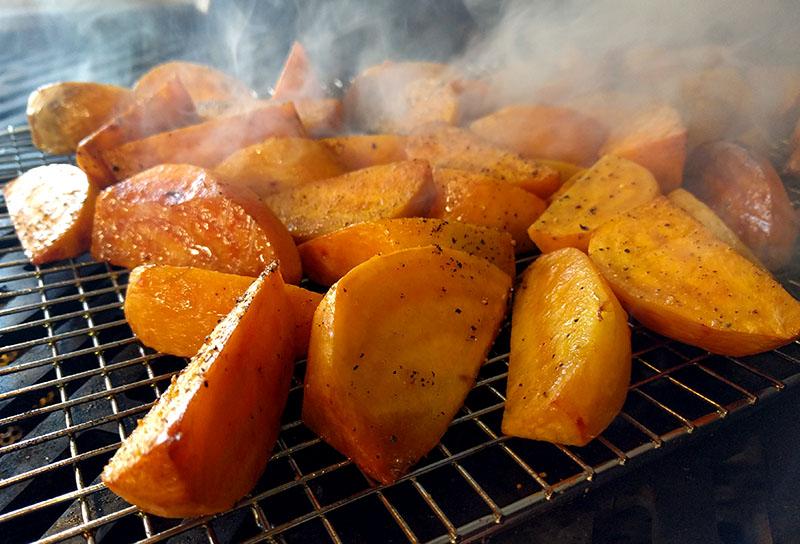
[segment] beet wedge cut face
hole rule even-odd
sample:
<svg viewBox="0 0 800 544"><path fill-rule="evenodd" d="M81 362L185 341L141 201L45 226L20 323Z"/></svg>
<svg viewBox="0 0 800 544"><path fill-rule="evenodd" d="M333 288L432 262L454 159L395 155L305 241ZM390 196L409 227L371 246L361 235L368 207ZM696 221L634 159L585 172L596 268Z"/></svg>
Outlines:
<svg viewBox="0 0 800 544"><path fill-rule="evenodd" d="M146 512L166 517L191 517L216 513L229 509L252 488L264 470L279 432L280 418L288 395L294 353L292 312L280 275L274 266L267 269L248 289L234 308L212 332L205 343L107 464L102 474L103 482L115 493Z"/></svg>
<svg viewBox="0 0 800 544"><path fill-rule="evenodd" d="M264 197L267 204L284 223L296 241L303 242L360 222L403 217L425 216L436 194L430 167L425 161L404 161L359 170L332 178L302 184Z"/></svg>
<svg viewBox="0 0 800 544"><path fill-rule="evenodd" d="M540 257L524 272L521 284L516 290L513 312L508 382L502 428L505 434L538 440L582 446L601 433L620 411L626 396L631 374L631 343L627 315L606 282L586 255L575 248L565 248Z"/></svg>
<svg viewBox="0 0 800 544"><path fill-rule="evenodd" d="M687 152L686 148L687 132L679 113L671 107L663 105L645 109L632 116L628 121L616 126L599 152L604 155L611 154L628 159L648 169L657 180L662 192L667 193L677 188L682 184Z"/></svg>
<svg viewBox="0 0 800 544"><path fill-rule="evenodd" d="M546 198L558 189L561 183L561 176L557 170L531 159L526 159L512 151L497 146L466 129L448 126L425 126L414 132L406 141L406 153L409 158L426 160L435 168L451 168L470 171L492 176L504 182L517 186L542 198Z"/></svg>
<svg viewBox="0 0 800 544"><path fill-rule="evenodd" d="M321 144L325 145L342 165L349 171L406 160L407 156L405 150L406 138L400 135L392 134L376 134L372 135L352 135L332 137L320 140Z"/></svg>
<svg viewBox="0 0 800 544"><path fill-rule="evenodd" d="M432 245L451 248L482 257L513 277L515 273L514 248L512 238L508 233L495 229L453 221L423 218L399 218L362 223L321 236L298 246L304 269L310 279L323 285L331 285L357 265L375 256L413 247Z"/></svg>
<svg viewBox="0 0 800 544"><path fill-rule="evenodd" d="M315 313L308 356L303 407L303 421L331 445L350 458L370 477L384 484L394 482L438 443L472 387L505 315L511 282L509 276L483 259L455 250L426 246L375 257L354 268L330 289Z"/></svg>
<svg viewBox="0 0 800 544"><path fill-rule="evenodd" d="M8 211L26 255L33 264L41 264L77 256L89 249L97 190L90 184L86 174L74 166L65 164L55 164L34 168L8 183L3 190Z"/></svg>
<svg viewBox="0 0 800 544"><path fill-rule="evenodd" d="M659 186L651 173L634 162L607 154L589 169L569 180L568 184L554 195L550 205L529 228L528 234L543 253L566 247L573 247L585 251L595 230L618 213L624 212L659 196Z"/></svg>
<svg viewBox="0 0 800 544"><path fill-rule="evenodd" d="M189 357L195 354L219 321L235 306L237 301L256 278L224 273L199 268L162 265L145 265L134 268L129 275L124 307L126 320L139 341L157 351L183 357ZM287 283L286 290L294 313L295 325L295 340L298 356L304 356L307 350L314 311L323 297L319 294Z"/></svg>
<svg viewBox="0 0 800 544"><path fill-rule="evenodd" d="M281 273L287 283L298 283L301 275L299 256L291 236L283 225L257 196L246 188L235 187L222 183L216 175L202 168L189 165L160 165L108 188L98 197L92 236L92 254L95 259L130 268L144 264L167 264L177 266L194 266L228 273L255 277L273 260L279 260Z"/></svg>
<svg viewBox="0 0 800 544"><path fill-rule="evenodd" d="M580 165L589 165L597 159L598 150L606 139L607 131L603 125L594 119L572 109L538 104L515 104L502 109L474 121L470 125L470 130L498 146L519 153L522 157L564 161Z"/></svg>
<svg viewBox="0 0 800 544"><path fill-rule="evenodd" d="M268 138L262 142L249 146L234 153L213 169L228 183L247 187L260 196L264 196L311 181L329 178L343 174L345 170L327 148L319 142L304 138Z"/></svg>
<svg viewBox="0 0 800 544"><path fill-rule="evenodd" d="M618 216L599 228L589 244L589 254L628 312L646 327L660 334L722 355L741 356L772 350L797 338L800 333L800 304L766 270L746 259L665 197L661 197Z"/></svg>
<svg viewBox="0 0 800 544"><path fill-rule="evenodd" d="M755 264L763 266L755 255L713 210L687 190L679 188L666 195L671 202L702 224L718 238Z"/></svg>
<svg viewBox="0 0 800 544"><path fill-rule="evenodd" d="M141 76L133 86L134 93L139 97L145 97L154 93L167 81L174 78L178 78L190 93L192 99L195 104L201 104L207 102L230 101L242 101L255 98L255 93L239 80L210 66L182 61L171 61L155 66Z"/></svg>
<svg viewBox="0 0 800 544"><path fill-rule="evenodd" d="M545 202L534 194L494 177L477 172L446 168L436 168L434 172L434 181L437 186L437 197L428 216L499 229L510 234L515 242L514 251L518 254L532 251L535 247L528 235L527 229L543 212L547 206Z"/></svg>

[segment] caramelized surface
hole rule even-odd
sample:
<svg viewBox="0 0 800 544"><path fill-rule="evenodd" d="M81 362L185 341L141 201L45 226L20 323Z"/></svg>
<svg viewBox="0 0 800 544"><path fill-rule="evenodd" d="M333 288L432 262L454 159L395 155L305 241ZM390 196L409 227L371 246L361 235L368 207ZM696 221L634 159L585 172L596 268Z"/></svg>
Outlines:
<svg viewBox="0 0 800 544"><path fill-rule="evenodd" d="M5 186L3 190L7 209L26 254L34 265L78 256L89 249L94 208L97 192L80 169L68 164L52 164L31 169Z"/></svg>
<svg viewBox="0 0 800 544"><path fill-rule="evenodd" d="M131 268L143 264L169 264L179 266L194 266L235 274L255 276L274 260L280 261L280 270L287 283L297 283L301 276L299 258L296 248L285 227L251 191L222 184L215 175L204 169L188 165L160 165L105 189L98 198L92 238L92 254L96 259Z"/></svg>
<svg viewBox="0 0 800 544"><path fill-rule="evenodd" d="M797 217L781 180L768 160L733 142L717 142L701 146L692 156L687 168L687 188L717 213L720 217L769 269L776 269L785 266L792 258L799 227Z"/></svg>
<svg viewBox="0 0 800 544"><path fill-rule="evenodd" d="M230 313L216 326L206 342L111 459L102 472L103 482L115 493L147 512L166 517L193 517L227 510L253 487L264 470L277 437L291 379L293 354L291 309L279 273L268 271L253 283Z"/></svg>

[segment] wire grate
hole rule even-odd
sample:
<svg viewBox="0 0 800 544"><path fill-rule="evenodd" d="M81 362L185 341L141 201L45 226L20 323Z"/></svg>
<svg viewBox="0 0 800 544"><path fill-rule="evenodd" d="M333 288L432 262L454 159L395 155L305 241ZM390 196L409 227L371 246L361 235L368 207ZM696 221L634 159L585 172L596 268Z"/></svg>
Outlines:
<svg viewBox="0 0 800 544"><path fill-rule="evenodd" d="M633 382L622 413L600 437L581 449L506 437L500 431L507 371L508 323L503 330L471 393L439 445L409 474L392 486L373 487L353 464L313 434L299 421L304 363L298 363L277 446L266 471L252 493L229 512L206 519L168 520L144 514L107 491L98 478L102 467L183 364L183 360L153 352L137 343L124 319L123 306L128 271L92 261L86 256L45 266L31 266L20 248L4 205L0 199L0 529L4 542L118 542L207 541L213 543L242 542L386 542L471 540L503 528L506 523L557 504L604 479L624 474L628 465L656 458L655 451L692 439L723 419L747 415L757 404L800 380L800 346L796 343L766 354L738 359L713 355L660 337L633 325ZM45 156L33 148L27 128L10 128L0 135L0 181L7 181L31 166L70 159ZM795 269L780 278L791 292L800 295L800 276ZM800 199L800 186L789 184L792 199ZM518 261L520 271L536 257L529 256Z"/></svg>

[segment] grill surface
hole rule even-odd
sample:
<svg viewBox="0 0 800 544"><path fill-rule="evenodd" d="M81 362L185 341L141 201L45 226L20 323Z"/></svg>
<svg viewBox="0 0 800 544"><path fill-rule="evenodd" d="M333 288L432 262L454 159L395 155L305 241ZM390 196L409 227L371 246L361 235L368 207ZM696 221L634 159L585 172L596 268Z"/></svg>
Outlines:
<svg viewBox="0 0 800 544"><path fill-rule="evenodd" d="M146 515L116 497L99 482L99 471L181 367L184 360L155 353L133 339L122 310L128 271L92 261L88 256L40 267L31 265L23 254L4 205L0 199L0 533L4 542L156 542L160 541L257 542L445 541L476 538L503 527L506 522L541 510L651 459L661 451L706 434L724 418L748 417L760 403L800 380L800 345L794 343L771 353L741 359L717 356L659 337L633 324L633 382L623 411L603 435L582 449L504 437L500 432L507 369L508 325L504 329L465 404L439 445L396 485L374 488L354 465L316 437L299 420L304 364L298 363L278 445L261 480L251 494L228 513L209 518L180 521ZM34 166L70 158L44 156L32 146L27 128L10 128L0 135L0 183ZM779 278L798 297L797 269ZM800 187L788 185L792 200L800 198ZM535 257L520 259L520 271Z"/></svg>

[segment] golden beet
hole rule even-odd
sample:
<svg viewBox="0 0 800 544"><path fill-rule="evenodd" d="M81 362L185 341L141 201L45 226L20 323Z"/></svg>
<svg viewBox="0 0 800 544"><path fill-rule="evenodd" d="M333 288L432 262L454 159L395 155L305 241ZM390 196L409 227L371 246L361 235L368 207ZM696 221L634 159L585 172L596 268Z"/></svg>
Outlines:
<svg viewBox="0 0 800 544"><path fill-rule="evenodd" d="M789 264L794 254L794 247L800 228L797 216L782 181L768 159L732 142L719 141L701 146L693 153L687 166L687 178L686 187L718 214L721 218L769 269L777 269Z"/></svg>
<svg viewBox="0 0 800 544"><path fill-rule="evenodd" d="M617 214L653 199L659 194L658 184L652 174L644 168L626 159L608 155L602 158L589 169L569 180L568 185L528 229L529 236L544 253L565 247L574 247L585 251L593 232L601 225Z"/></svg>
<svg viewBox="0 0 800 544"><path fill-rule="evenodd" d="M546 208L546 203L534 194L490 176L476 172L446 168L436 168L434 172L434 181L437 185L438 193L429 213L430 217L452 220L499 229L507 232L513 237L516 253L525 253L533 250L535 246L528 236L527 229Z"/></svg>
<svg viewBox="0 0 800 544"><path fill-rule="evenodd" d="M302 138L273 137L240 150L232 154L214 169L227 183L248 187L261 197L307 182L338 176L345 172L344 168L323 144L314 140Z"/></svg>
<svg viewBox="0 0 800 544"><path fill-rule="evenodd" d="M492 176L504 182L512 184L533 193L542 198L546 198L558 188L561 182L561 177L558 171L533 160L523 158L515 153L500 148L463 129L444 126L430 126L421 129L407 138L406 151L409 158L427 160L434 168L452 168L471 171Z"/></svg>
<svg viewBox="0 0 800 544"><path fill-rule="evenodd" d="M216 118L202 123L156 134L106 150L102 155L118 180L124 179L156 165L170 163L185 163L212 169L235 151L274 136L306 136L293 105L289 103L284 105L269 105L238 114Z"/></svg>
<svg viewBox="0 0 800 544"><path fill-rule="evenodd" d="M166 517L192 517L220 512L228 509L253 487L265 468L280 428L280 420L287 398L293 367L294 346L292 340L293 325L290 305L279 274L271 267L253 283L230 313L216 326L207 341L118 450L103 470L102 480L113 492L147 512Z"/></svg>
<svg viewBox="0 0 800 544"><path fill-rule="evenodd" d="M407 156L405 151L406 137L392 134L378 134L376 135L351 135L334 137L321 140L320 143L326 146L347 170L354 170L406 160Z"/></svg>
<svg viewBox="0 0 800 544"><path fill-rule="evenodd" d="M512 319L511 344L505 409L501 428L505 434L559 443L582 446L601 433L619 412L625 400L631 372L631 343L627 316L608 285L585 254L574 248L564 248L540 257L526 270L516 291Z"/></svg>
<svg viewBox="0 0 800 544"><path fill-rule="evenodd" d="M399 218L360 223L313 239L299 246L303 269L310 279L323 285L331 285L357 265L375 256L413 247L433 245L455 249L484 258L505 272L512 278L515 274L515 264L512 240L509 234L498 230L454 221L420 218Z"/></svg>
<svg viewBox="0 0 800 544"><path fill-rule="evenodd" d="M166 265L145 265L134 268L129 276L124 309L127 322L138 339L145 345L163 353L186 357L194 355L217 323L235 306L237 300L254 281L254 277L242 276L193 267L178 267ZM293 311L295 326L294 341L297 347L297 356L306 356L313 314L323 295L286 283L285 290Z"/></svg>
<svg viewBox="0 0 800 544"><path fill-rule="evenodd" d="M589 243L589 254L630 314L647 327L658 333L718 354L739 356L768 351L796 339L800 334L800 304L775 281L767 271L749 261L663 196L617 216L599 228Z"/></svg>
<svg viewBox="0 0 800 544"><path fill-rule="evenodd" d="M135 94L140 97L148 96L155 92L167 81L177 77L188 90L195 104L213 101L246 100L254 97L255 93L242 82L212 67L183 61L172 61L157 65L141 76L133 87Z"/></svg>
<svg viewBox="0 0 800 544"><path fill-rule="evenodd" d="M482 259L456 250L426 246L374 257L351 270L329 290L316 311L308 354L302 420L323 439L348 456L369 476L385 484L395 481L438 443L472 386L505 315L511 280L507 274Z"/></svg>
<svg viewBox="0 0 800 544"><path fill-rule="evenodd" d="M604 155L609 154L628 159L648 169L658 181L662 192L666 193L677 188L682 184L684 167L686 159L686 148L687 132L679 113L668 105L641 111L613 129L608 139L599 152Z"/></svg>
<svg viewBox="0 0 800 544"><path fill-rule="evenodd" d="M82 140L77 147L76 158L77 165L88 175L91 182L100 189L116 181L118 178L104 158L103 153L120 145L155 134L195 123L199 121L192 99L179 79L173 77L151 94L135 100L128 109L112 118L91 134Z"/></svg>
<svg viewBox="0 0 800 544"><path fill-rule="evenodd" d="M401 217L422 216L426 214L435 195L435 188L432 181L430 167L423 161L404 161L355 171L333 178L303 184L265 197L266 202L286 226L294 238L301 242L360 222Z"/></svg>
<svg viewBox="0 0 800 544"><path fill-rule="evenodd" d="M569 108L544 105L518 105L509 106L474 121L470 125L470 130L496 145L513 151L527 158L557 160L582 165L589 165L598 158L598 150L605 140L607 135L606 128L594 119Z"/></svg>
<svg viewBox="0 0 800 544"><path fill-rule="evenodd" d="M78 168L65 164L53 164L32 169L6 184L3 190L7 209L25 253L34 265L78 256L89 249L93 216L97 191L89 182L86 175Z"/></svg>
<svg viewBox="0 0 800 544"><path fill-rule="evenodd" d="M188 165L160 165L105 189L97 199L92 238L92 254L96 259L131 268L143 264L169 264L179 266L194 266L240 275L255 276L274 260L279 260L281 274L288 283L297 283L301 276L299 255L291 237L284 226L258 197L249 190L224 184L212 173L204 169Z"/></svg>
<svg viewBox="0 0 800 544"><path fill-rule="evenodd" d="M74 152L81 140L97 129L109 119L127 107L132 97L129 90L118 86L89 82L61 82L41 86L30 94L27 104L27 117L33 143L38 148L48 153L65 154Z"/></svg>

